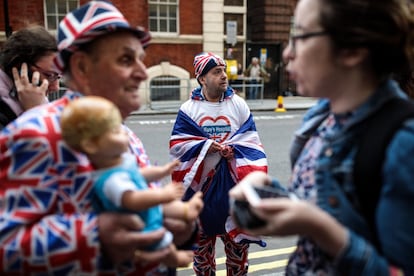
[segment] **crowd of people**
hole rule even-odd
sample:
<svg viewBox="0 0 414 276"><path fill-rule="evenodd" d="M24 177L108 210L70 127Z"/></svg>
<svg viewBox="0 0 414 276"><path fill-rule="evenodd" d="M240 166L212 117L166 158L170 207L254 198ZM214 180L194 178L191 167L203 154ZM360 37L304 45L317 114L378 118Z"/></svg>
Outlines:
<svg viewBox="0 0 414 276"><path fill-rule="evenodd" d="M267 170L267 159L253 116L244 100L229 85L223 58L211 52L194 53L194 74L199 86L192 91L189 100L182 104L171 132L169 151L175 161L161 166L152 165L141 141L123 121L140 106L138 87L149 77L143 58L151 36L144 28L132 27L115 5L105 1L91 1L68 13L59 24L57 40L42 27L31 26L15 32L6 42L0 53L0 126L0 246L2 275L174 275L176 267L192 264L196 275L216 276L215 245L217 237L224 242L227 275L247 275L249 266L248 246L253 242L265 247L262 236L299 236L297 244L286 267L285 275L410 275L414 273L414 224L413 220L414 190L411 181L414 177L414 105L409 98L412 92L414 56L414 19L411 1L397 0L299 0L295 10L290 40L282 55L289 75L300 95L321 99L304 116L302 124L293 136L290 154L292 173L286 190L295 195L295 200L288 197L264 198L250 205L251 192L244 183L253 183L257 186L272 186L273 181ZM381 124L375 121L377 114L393 114L403 110L408 114L400 119L382 147L372 179L360 180L359 151L368 149L361 141L367 130ZM237 223L232 203L244 201L249 215L263 222L255 227ZM61 75L68 90L61 98L48 103L46 95L59 89ZM172 183L161 184L158 179L171 176ZM388 131L383 127L379 133Z"/></svg>

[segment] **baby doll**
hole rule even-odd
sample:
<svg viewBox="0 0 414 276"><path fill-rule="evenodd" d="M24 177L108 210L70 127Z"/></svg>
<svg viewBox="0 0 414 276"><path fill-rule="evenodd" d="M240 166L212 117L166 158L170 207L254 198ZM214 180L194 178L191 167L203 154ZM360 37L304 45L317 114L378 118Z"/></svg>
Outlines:
<svg viewBox="0 0 414 276"><path fill-rule="evenodd" d="M180 201L184 191L182 183L172 182L162 187L149 187L147 183L158 180L171 174L172 170L180 163L177 159L163 166L150 166L143 168L139 168L136 157L128 152L129 138L122 125L122 117L117 107L112 103L104 98L93 96L86 96L73 101L64 109L61 119L62 136L66 143L74 149L87 155L95 170L93 173L94 189L98 199L98 211L116 211L137 212L146 225L143 231L151 231L162 227L163 216L173 218L191 221L197 218L203 206L201 193L195 195L187 202ZM187 266L192 260L192 255L185 251L177 251L172 242L172 234L168 231L162 240L147 249L154 250L168 246L172 246L173 252L166 262L167 266Z"/></svg>

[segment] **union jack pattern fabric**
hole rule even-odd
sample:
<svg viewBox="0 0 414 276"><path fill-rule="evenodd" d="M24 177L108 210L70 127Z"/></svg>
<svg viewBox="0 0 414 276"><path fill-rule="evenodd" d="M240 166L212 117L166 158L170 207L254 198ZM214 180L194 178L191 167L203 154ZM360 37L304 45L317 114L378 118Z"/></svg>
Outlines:
<svg viewBox="0 0 414 276"><path fill-rule="evenodd" d="M207 73L209 70L216 66L226 66L226 64L224 60L220 57L212 53L208 52L206 53L202 53L196 56L195 56L194 60L193 65L195 69L195 74L196 78Z"/></svg>
<svg viewBox="0 0 414 276"><path fill-rule="evenodd" d="M225 202L216 207L227 208L219 211L214 210L212 216L216 216L220 213L224 215L223 228L227 228L226 232L231 234L236 241L243 242L250 241L265 246L259 239L252 237L246 240L246 236L238 240L238 236L243 234L236 230L235 224L228 221L231 219L228 213L228 190L252 171L262 171L267 172L267 159L254 123L253 117L243 99L235 95L228 95L220 105L227 104L227 108L218 108L220 116L214 117L214 111L203 109L202 102L206 103L200 95L200 87L193 91L193 98L183 105L178 113L170 140L170 154L175 158L179 158L181 163L173 173L173 180L182 181L189 195L197 191L202 190L205 197L208 190L214 188L216 193L224 193L220 195L215 193L215 197L220 197ZM208 180L214 179L213 175L217 173L218 164L225 160L218 154L206 156L213 139L224 145L232 147L234 155L232 160L224 162L224 166L220 166L220 171L223 167L230 185L226 183L214 183ZM237 126L231 126L238 130L231 136L226 136L230 133L215 133L214 130L221 129L227 129L227 124L235 123L235 119L229 121L228 117L239 118L247 118ZM203 122L208 121L221 123L215 125L205 126ZM230 186L224 189L216 189L215 186ZM199 118L194 122L193 117ZM207 206L203 212L209 210ZM205 223L201 217L201 224ZM209 204L205 202L205 207Z"/></svg>
<svg viewBox="0 0 414 276"><path fill-rule="evenodd" d="M196 249L193 268L196 275L201 276L211 276L216 275L216 262L215 258L216 254L215 246L217 237L220 238L224 245L224 249L226 256L226 264L227 276L243 276L248 275L248 269L249 265L248 260L248 252L249 244L245 244L235 243L232 238L225 234L217 236L209 237L201 235L199 239L199 247Z"/></svg>
<svg viewBox="0 0 414 276"><path fill-rule="evenodd" d="M71 12L66 15L59 25L58 32L58 44L59 54L56 59L55 62L56 67L62 71L70 55L82 44L89 42L96 37L106 33L113 32L120 29L126 29L135 33L138 36L144 48L148 45L150 40L150 34L141 27L132 28L120 11L109 2L105 1L90 1L90 2Z"/></svg>
<svg viewBox="0 0 414 276"><path fill-rule="evenodd" d="M100 250L97 227L97 217L92 209L93 190L91 180L91 167L86 157L71 150L64 144L61 138L59 120L62 109L72 100L82 95L68 90L64 97L47 105L29 110L0 132L0 267L1 275L120 275L103 257ZM136 154L140 165L148 165L149 160L138 138L128 129L131 141L131 151ZM130 264L122 275L146 275L148 268L133 268Z"/></svg>

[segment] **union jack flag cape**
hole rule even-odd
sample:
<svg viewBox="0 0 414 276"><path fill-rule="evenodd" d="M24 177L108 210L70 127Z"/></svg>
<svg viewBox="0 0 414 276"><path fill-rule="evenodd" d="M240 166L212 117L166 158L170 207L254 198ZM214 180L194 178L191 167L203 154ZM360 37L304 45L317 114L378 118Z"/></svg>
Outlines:
<svg viewBox="0 0 414 276"><path fill-rule="evenodd" d="M213 140L200 126L187 115L185 110L181 108L177 116L170 141L170 155L181 160L181 165L174 170L172 177L174 181L182 181L186 189L184 200L188 199L197 191L203 191L205 205L200 216L200 221L204 231L208 234L219 234L225 231L231 235L236 242L254 242L265 247L264 242L257 238L246 235L237 229L229 214L229 202L228 191L249 173L253 171L260 171L267 172L267 161L265 153L255 126L252 113L236 132L221 144L233 147L234 159L228 160L218 154L210 154L207 159L207 152ZM192 100L203 100L199 90L193 91Z"/></svg>

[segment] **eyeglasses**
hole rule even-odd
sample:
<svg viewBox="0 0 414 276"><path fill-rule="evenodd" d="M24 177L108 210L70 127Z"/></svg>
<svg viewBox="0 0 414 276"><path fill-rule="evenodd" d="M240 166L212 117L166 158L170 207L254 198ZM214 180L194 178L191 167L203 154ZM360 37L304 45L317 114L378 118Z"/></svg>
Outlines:
<svg viewBox="0 0 414 276"><path fill-rule="evenodd" d="M61 78L62 77L61 74L58 73L53 71L46 70L36 65L31 65L36 68L38 72L44 75L49 82L50 83L55 81Z"/></svg>
<svg viewBox="0 0 414 276"><path fill-rule="evenodd" d="M328 35L328 32L324 31L319 31L317 32L310 32L297 35L291 35L289 44L290 43L293 55L294 54L296 54L296 41L299 40L305 40L313 37L322 36Z"/></svg>

